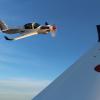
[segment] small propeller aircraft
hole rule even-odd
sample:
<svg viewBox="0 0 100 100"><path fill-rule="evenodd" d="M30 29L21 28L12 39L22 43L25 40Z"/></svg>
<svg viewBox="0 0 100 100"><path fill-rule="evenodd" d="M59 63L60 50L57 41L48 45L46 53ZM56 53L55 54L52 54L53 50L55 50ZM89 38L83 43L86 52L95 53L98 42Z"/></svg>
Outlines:
<svg viewBox="0 0 100 100"><path fill-rule="evenodd" d="M9 28L3 21L0 21L0 28L3 33L9 34L12 35L10 34L15 34L19 33L21 35L19 36L14 38L10 38L6 36L4 36L5 39L10 41L15 40L17 40L25 38L33 35L42 34L48 34L50 32L52 37L56 36L55 35L56 30L56 26L54 25L50 25L46 22L45 21L45 25L41 25L37 23L33 22L34 23L28 23L24 25L21 27L14 28L13 26L13 28Z"/></svg>

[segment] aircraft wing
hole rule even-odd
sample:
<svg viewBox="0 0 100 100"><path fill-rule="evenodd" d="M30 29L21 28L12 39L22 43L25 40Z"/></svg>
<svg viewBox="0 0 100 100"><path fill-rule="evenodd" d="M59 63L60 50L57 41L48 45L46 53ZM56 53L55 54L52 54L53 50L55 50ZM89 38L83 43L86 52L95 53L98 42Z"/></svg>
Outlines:
<svg viewBox="0 0 100 100"><path fill-rule="evenodd" d="M11 40L17 40L21 39L34 35L39 34L36 32L30 32L32 33L28 33L14 38L10 38L6 36L3 37L7 40L13 41Z"/></svg>

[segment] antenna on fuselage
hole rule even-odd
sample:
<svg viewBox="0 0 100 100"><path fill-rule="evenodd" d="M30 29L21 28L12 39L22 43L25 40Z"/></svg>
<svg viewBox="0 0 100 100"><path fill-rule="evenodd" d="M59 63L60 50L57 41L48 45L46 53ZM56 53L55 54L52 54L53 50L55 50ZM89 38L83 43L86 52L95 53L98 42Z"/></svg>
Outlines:
<svg viewBox="0 0 100 100"><path fill-rule="evenodd" d="M45 22L45 25L49 25L48 22Z"/></svg>

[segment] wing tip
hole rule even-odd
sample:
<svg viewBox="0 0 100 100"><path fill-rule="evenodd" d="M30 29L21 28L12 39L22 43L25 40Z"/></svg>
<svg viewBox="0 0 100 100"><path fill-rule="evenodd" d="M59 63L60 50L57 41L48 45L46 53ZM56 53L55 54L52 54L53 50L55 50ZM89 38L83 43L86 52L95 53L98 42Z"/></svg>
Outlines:
<svg viewBox="0 0 100 100"><path fill-rule="evenodd" d="M100 25L96 25L98 34L98 42L100 42Z"/></svg>
<svg viewBox="0 0 100 100"><path fill-rule="evenodd" d="M6 36L4 36L5 39L11 41L14 39L9 38Z"/></svg>

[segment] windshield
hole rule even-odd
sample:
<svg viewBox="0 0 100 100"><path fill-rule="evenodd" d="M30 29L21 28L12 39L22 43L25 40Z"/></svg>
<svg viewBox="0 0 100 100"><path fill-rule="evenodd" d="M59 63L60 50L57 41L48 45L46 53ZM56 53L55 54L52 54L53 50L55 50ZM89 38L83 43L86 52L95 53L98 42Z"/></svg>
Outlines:
<svg viewBox="0 0 100 100"><path fill-rule="evenodd" d="M34 26L34 29L40 26L40 24L36 23L32 26Z"/></svg>

